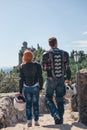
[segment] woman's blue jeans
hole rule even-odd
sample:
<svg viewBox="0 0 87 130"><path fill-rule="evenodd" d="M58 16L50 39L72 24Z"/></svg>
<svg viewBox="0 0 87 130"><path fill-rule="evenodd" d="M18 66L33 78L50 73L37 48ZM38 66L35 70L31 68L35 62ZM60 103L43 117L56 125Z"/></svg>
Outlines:
<svg viewBox="0 0 87 130"><path fill-rule="evenodd" d="M33 115L34 116L34 120L37 121L38 121L39 117L39 93L40 89L39 91L39 86L34 86L36 87L31 86L33 87L24 87L24 94L26 102L26 114L27 120L32 120Z"/></svg>
<svg viewBox="0 0 87 130"><path fill-rule="evenodd" d="M66 91L65 88L64 82L64 78L59 78L61 79L50 79L52 80L47 79L46 82L46 104L47 106L50 110L51 114L54 118L55 120L57 113L59 115L61 119L63 119L64 109L64 100L63 96L64 96ZM56 104L55 106L55 103L53 101L53 97L55 94Z"/></svg>

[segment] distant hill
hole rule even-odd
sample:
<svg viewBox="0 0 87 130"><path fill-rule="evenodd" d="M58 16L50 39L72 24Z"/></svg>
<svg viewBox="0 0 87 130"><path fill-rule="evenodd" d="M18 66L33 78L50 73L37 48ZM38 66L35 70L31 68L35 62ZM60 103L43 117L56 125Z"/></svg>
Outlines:
<svg viewBox="0 0 87 130"><path fill-rule="evenodd" d="M13 67L1 67L0 70L2 70L6 72L7 73L8 71L8 74L11 70L12 72Z"/></svg>

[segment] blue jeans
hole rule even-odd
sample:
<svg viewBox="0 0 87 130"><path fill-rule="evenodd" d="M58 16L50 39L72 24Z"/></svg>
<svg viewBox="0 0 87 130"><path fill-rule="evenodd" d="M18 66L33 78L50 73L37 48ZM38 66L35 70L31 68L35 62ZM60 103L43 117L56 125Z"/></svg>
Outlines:
<svg viewBox="0 0 87 130"><path fill-rule="evenodd" d="M34 120L37 121L38 121L39 117L39 86L34 86L36 87L31 86L33 87L24 87L24 94L26 102L26 112L27 120L32 120L32 108L33 110Z"/></svg>
<svg viewBox="0 0 87 130"><path fill-rule="evenodd" d="M55 120L57 113L60 117L61 118L63 119L64 109L64 100L63 96L64 96L66 91L65 88L64 82L64 78L59 78L61 79L50 79L52 80L48 79L46 81L46 104L47 106L50 110L51 114L54 118ZM55 104L53 101L53 97L55 93L56 105Z"/></svg>

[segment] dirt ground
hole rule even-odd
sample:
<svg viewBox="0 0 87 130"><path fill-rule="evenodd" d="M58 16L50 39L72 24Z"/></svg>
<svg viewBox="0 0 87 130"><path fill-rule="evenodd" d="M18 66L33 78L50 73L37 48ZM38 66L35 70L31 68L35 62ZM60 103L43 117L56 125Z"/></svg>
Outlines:
<svg viewBox="0 0 87 130"><path fill-rule="evenodd" d="M64 124L60 125L56 125L55 126L54 121L50 114L46 114L40 115L40 121L39 119L40 126L34 126L34 122L33 121L33 126L29 128L27 128L27 124L25 123L19 123L11 127L9 127L1 129L2 130L38 130L36 129L41 130L57 130L55 129L60 130L85 130L83 129L87 130L87 126L84 125L76 120L71 118L70 110L66 110L64 116Z"/></svg>

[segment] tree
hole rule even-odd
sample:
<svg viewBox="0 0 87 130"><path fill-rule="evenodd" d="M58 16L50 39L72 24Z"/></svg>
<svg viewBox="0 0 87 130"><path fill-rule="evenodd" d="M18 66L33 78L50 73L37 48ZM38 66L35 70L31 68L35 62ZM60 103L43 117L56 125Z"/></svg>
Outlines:
<svg viewBox="0 0 87 130"><path fill-rule="evenodd" d="M14 66L12 71L8 72L10 73L5 73L2 69L0 72L0 93L3 92L17 92L19 88L19 66ZM70 57L71 73L72 73L71 78L72 83L75 83L76 81L76 68L74 59L73 55L74 53L74 49L71 53ZM78 64L78 66L79 70L85 68L87 68L87 54L84 53L84 51L80 51L78 52L80 56L80 60ZM34 50L34 53L33 51L35 57L34 58L35 61L40 63L41 65L42 63L42 54L46 51L40 47L36 50ZM43 72L43 78L45 82L46 79L46 72Z"/></svg>

